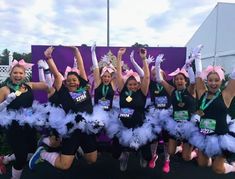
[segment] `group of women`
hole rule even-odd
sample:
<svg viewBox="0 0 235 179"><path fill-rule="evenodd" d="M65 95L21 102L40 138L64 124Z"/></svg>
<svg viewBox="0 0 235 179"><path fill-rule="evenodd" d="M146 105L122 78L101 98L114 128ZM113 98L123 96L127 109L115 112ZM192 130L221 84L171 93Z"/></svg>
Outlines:
<svg viewBox="0 0 235 179"><path fill-rule="evenodd" d="M10 70L10 77L0 91L0 108L2 120L1 126L6 127L7 140L13 152L11 156L1 157L0 163L3 164L13 160L12 173L12 179L19 179L29 158L29 169L35 169L36 164L45 160L55 167L64 170L69 169L74 159L78 149L82 150L88 164L96 163L97 157L97 140L99 135L105 133L111 140L113 158L120 160L120 170L124 172L127 168L127 164L130 152L138 152L140 156L140 166L154 168L158 157L157 152L158 141L162 138L164 142L164 151L165 161L163 167L163 172L168 173L170 169L170 156L180 151L184 160L188 161L196 158L199 166L211 166L216 173L227 173L235 171L235 163L228 163L225 159L235 152L234 123L227 111L235 94L235 70L231 73L229 82L223 90L220 89L225 76L222 68L218 66L209 66L206 70L202 70L200 50L201 47L197 47L186 61L184 66L169 74L173 79L172 85L166 81L166 75L160 66L164 59L164 55L160 54L156 57L154 65L150 71L148 62L153 62L152 56L147 59L147 50L143 48L138 51L143 65L142 69L136 62L133 51L130 56L131 63L137 72L130 70L123 72L122 67L122 57L127 49L121 47L118 51L116 69L110 62L100 70L97 59L94 44L91 48L91 54L93 66L94 86L94 104L92 101L92 97L81 54L78 48L73 46L65 46L75 54L75 67L67 67L64 76L59 72L53 59L53 47L47 48L44 53L46 60L39 60L38 64L39 78L41 82L25 82L25 70L32 66L22 60L14 62ZM33 90L44 90L48 95L48 104L34 104ZM49 150L44 145L37 148L37 128L41 132L46 130L47 135L43 137L41 141L54 150ZM118 106L114 98L116 89L119 95ZM191 65L195 64L196 76ZM150 95L151 103L146 99ZM31 156L27 157L29 153L35 153Z"/></svg>

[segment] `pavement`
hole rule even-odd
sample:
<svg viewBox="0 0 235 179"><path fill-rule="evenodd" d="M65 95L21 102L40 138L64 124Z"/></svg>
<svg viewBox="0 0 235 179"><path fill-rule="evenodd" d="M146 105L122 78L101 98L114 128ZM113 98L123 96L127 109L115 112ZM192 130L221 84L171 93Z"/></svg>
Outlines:
<svg viewBox="0 0 235 179"><path fill-rule="evenodd" d="M232 173L224 175L215 174L211 168L202 168L197 165L196 161L185 162L179 154L171 158L171 170L168 174L162 173L163 159L163 155L164 154L160 153L154 169L146 168L141 168L139 163L139 159L138 154L132 153L129 158L127 171L123 172L119 171L119 161L112 158L110 153L105 152L103 153L99 153L99 155L96 163L92 165L88 165L83 159L75 160L72 166L69 170L65 171L60 170L56 169L46 162L39 163L34 171L31 171L27 166L24 170L21 178L24 179L88 179L235 179L235 173ZM11 163L7 167L7 175L0 175L0 179L9 179L11 174Z"/></svg>

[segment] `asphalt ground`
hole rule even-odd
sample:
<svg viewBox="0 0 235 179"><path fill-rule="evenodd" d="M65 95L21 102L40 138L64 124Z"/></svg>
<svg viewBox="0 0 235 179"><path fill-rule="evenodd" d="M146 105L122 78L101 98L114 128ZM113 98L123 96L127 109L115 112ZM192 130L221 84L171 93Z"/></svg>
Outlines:
<svg viewBox="0 0 235 179"><path fill-rule="evenodd" d="M164 157L161 148L159 148L159 157L156 162L156 166L154 169L146 168L141 168L139 162L139 156L135 153L131 153L128 163L128 169L124 172L119 171L119 161L112 158L111 154L107 152L103 152L99 153L97 161L95 164L89 165L81 158L79 160L75 160L72 166L69 170L65 171L60 170L56 169L46 162L39 163L34 171L31 171L27 166L24 170L21 178L24 179L235 179L235 173L225 174L215 174L211 168L202 168L198 166L195 160L189 162L185 162L182 158L180 154L176 155L171 158L171 171L167 174L162 172L163 161ZM9 179L11 175L11 162L7 167L7 174L0 176L0 179Z"/></svg>

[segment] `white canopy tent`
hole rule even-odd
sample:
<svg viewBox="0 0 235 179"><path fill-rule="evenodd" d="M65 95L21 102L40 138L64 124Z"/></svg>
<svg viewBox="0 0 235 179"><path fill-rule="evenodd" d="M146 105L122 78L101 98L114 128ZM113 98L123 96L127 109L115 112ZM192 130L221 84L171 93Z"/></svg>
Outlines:
<svg viewBox="0 0 235 179"><path fill-rule="evenodd" d="M205 46L202 50L202 59L203 67L210 65L220 65L224 67L226 73L230 73L235 66L235 3L218 3L203 23L189 41L186 45L188 51L199 44L203 44Z"/></svg>

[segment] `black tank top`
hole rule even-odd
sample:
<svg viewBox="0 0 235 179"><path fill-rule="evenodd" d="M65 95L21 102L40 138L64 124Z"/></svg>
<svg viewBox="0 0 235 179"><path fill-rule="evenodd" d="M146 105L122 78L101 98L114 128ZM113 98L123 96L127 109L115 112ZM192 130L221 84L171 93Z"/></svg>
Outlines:
<svg viewBox="0 0 235 179"><path fill-rule="evenodd" d="M171 100L173 108L173 118L177 121L185 120L189 120L191 116L192 113L195 113L196 109L196 99L189 93L187 89L182 90L178 91L176 89L172 92L171 99ZM177 100L177 92L182 100L181 102L178 98Z"/></svg>
<svg viewBox="0 0 235 179"><path fill-rule="evenodd" d="M145 108L146 101L146 97L142 92L140 89L135 92L132 92L130 98L126 98L128 97L127 92L128 94L128 90L126 86L125 85L120 94L120 103L119 101L120 107L120 113L119 115L120 119L127 128L134 128L142 125L145 118L144 108ZM131 97L131 101L130 99Z"/></svg>
<svg viewBox="0 0 235 179"><path fill-rule="evenodd" d="M51 95L48 99L49 102L56 106L59 106L60 104L58 93L56 90L55 91L52 96Z"/></svg>
<svg viewBox="0 0 235 179"><path fill-rule="evenodd" d="M21 108L27 108L31 107L33 102L34 98L31 87L28 85L24 83L20 86L22 87L23 86L27 91L16 97L7 107L7 109L15 109L17 110ZM15 92L15 90L14 90L10 88L9 87L10 91L11 92Z"/></svg>
<svg viewBox="0 0 235 179"><path fill-rule="evenodd" d="M211 102L209 106L205 109L203 110L204 114L201 118L201 120L200 125L204 118L205 119L211 119L215 120L215 133L221 135L228 133L228 127L226 117L228 113L228 109L225 104L223 98L222 93L220 93L220 94L216 99ZM199 102L199 106L201 105L203 97L204 97L206 93L204 93L200 99ZM206 103L210 100L208 99L207 98ZM199 125L200 128L203 126Z"/></svg>
<svg viewBox="0 0 235 179"><path fill-rule="evenodd" d="M114 91L111 84L107 85L105 85L102 83L95 89L94 98L94 103L96 104L100 104L105 107L105 110L107 107L107 110L111 108L112 108L113 99L114 95Z"/></svg>
<svg viewBox="0 0 235 179"><path fill-rule="evenodd" d="M64 86L64 83L58 91L58 94L60 103L67 114L71 109L74 112L84 112L91 113L93 112L93 108L90 94L89 93L87 87L86 89L86 84L83 83L80 87L76 92L69 92L68 88Z"/></svg>
<svg viewBox="0 0 235 179"><path fill-rule="evenodd" d="M149 88L151 101L157 109L165 109L169 108L171 104L170 99L170 97L162 85L156 82L151 80L150 83Z"/></svg>

